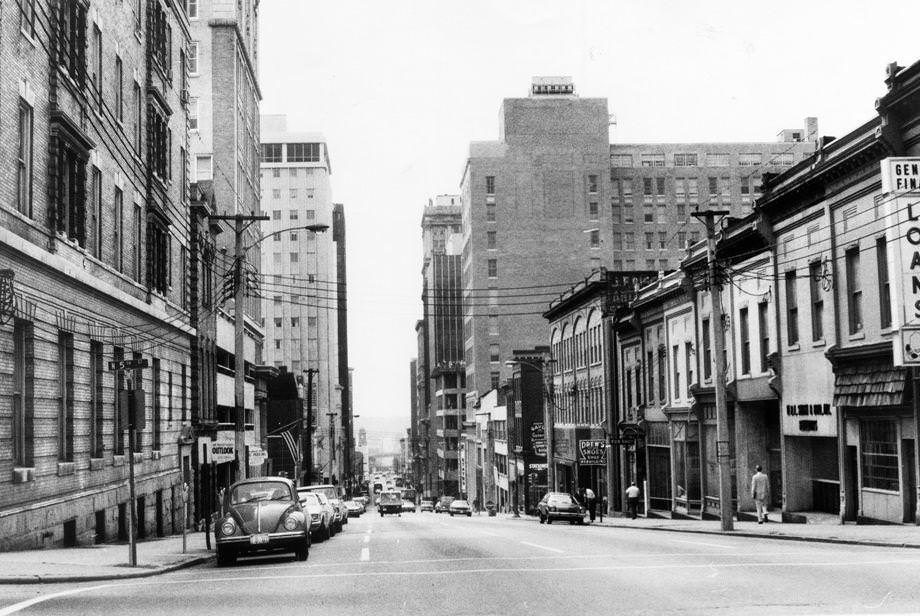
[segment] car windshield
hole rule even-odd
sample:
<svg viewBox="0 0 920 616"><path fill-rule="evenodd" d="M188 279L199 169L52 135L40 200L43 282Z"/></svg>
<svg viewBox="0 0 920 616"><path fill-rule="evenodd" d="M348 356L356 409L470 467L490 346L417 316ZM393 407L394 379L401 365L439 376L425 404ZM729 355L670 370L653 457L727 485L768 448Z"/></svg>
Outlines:
<svg viewBox="0 0 920 616"><path fill-rule="evenodd" d="M230 501L231 504L240 504L257 501L266 500L291 500L291 493L289 487L284 483L273 481L267 481L263 482L246 483L234 487L231 494Z"/></svg>
<svg viewBox="0 0 920 616"><path fill-rule="evenodd" d="M468 503L466 501L460 500L456 500L451 503L451 506L460 507L468 507Z"/></svg>
<svg viewBox="0 0 920 616"><path fill-rule="evenodd" d="M393 493L383 493L380 497L380 502L385 503L396 502L400 502L400 499L398 495Z"/></svg>
<svg viewBox="0 0 920 616"><path fill-rule="evenodd" d="M567 495L553 495L549 497L548 504L554 505L567 504L572 504L572 498Z"/></svg>
<svg viewBox="0 0 920 616"><path fill-rule="evenodd" d="M324 494L328 499L334 499L338 498L337 493L337 489L333 486L329 486L327 487L311 487L307 489L312 492Z"/></svg>
<svg viewBox="0 0 920 616"><path fill-rule="evenodd" d="M299 492L299 498L302 503L313 505L321 505L320 496L314 493L306 492Z"/></svg>

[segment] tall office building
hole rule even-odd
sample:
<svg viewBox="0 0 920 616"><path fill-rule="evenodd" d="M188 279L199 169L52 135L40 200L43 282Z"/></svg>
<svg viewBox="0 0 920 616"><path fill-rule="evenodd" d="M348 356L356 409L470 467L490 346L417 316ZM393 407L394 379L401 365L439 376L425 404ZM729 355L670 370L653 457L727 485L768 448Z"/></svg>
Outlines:
<svg viewBox="0 0 920 616"><path fill-rule="evenodd" d="M261 243L263 312L266 333L265 360L269 365L286 366L309 385L308 371L312 371L312 399L308 401L316 428L313 434L313 459L312 480L345 480L342 453L344 447L342 389L347 386L340 375L338 336L339 290L338 267L328 149L324 139L320 134L287 132L286 115L267 115L262 117L262 210L271 217L261 225L265 240ZM303 228L312 225L327 225L329 231L317 233Z"/></svg>
<svg viewBox="0 0 920 616"><path fill-rule="evenodd" d="M261 98L257 72L258 22L258 0L241 0L235 3L216 0L185 0L192 39L183 55L188 67L188 88L185 94L189 110L189 148L192 177L211 215L250 215L259 213L259 106ZM216 509L215 492L236 480L236 463L222 459L215 462L207 453L212 442L227 437L234 429L236 403L234 369L262 365L263 331L260 324L260 305L256 283L260 266L258 250L250 250L246 257L247 281L244 310L244 361L235 358L234 297L227 283L232 274L235 245L234 222L210 220L210 228L220 232L213 236L213 247L197 255L218 289L224 288L212 300L206 292L202 299L208 303L197 312L196 337L192 345L193 384L192 413L197 439L193 463L196 476L195 513L199 516ZM258 474L260 470L245 463L248 449L260 446L260 416L256 400L256 384L248 377L244 386L244 440L247 450L234 452L234 457L243 459L247 474ZM253 225L244 230L243 244L250 247L259 241L259 226Z"/></svg>
<svg viewBox="0 0 920 616"><path fill-rule="evenodd" d="M418 457L426 456L422 483L426 494L443 494L459 496L459 440L464 416L466 376L463 358L461 275L461 212L459 195L439 195L425 208L421 223L423 246L423 318L419 326L420 344L418 363L419 423L412 428Z"/></svg>
<svg viewBox="0 0 920 616"><path fill-rule="evenodd" d="M505 363L515 350L549 344L548 326L542 314L554 298L601 266L617 271L666 270L676 267L688 244L703 237L703 228L690 214L698 208L719 207L738 217L750 211L762 174L786 169L814 151L818 120L809 117L802 129L784 129L774 143L609 144L607 99L577 97L572 80L566 77L534 78L529 97L505 99L501 107L499 141L472 142L462 178L463 276L464 331L468 410L486 392L497 387L511 372Z"/></svg>

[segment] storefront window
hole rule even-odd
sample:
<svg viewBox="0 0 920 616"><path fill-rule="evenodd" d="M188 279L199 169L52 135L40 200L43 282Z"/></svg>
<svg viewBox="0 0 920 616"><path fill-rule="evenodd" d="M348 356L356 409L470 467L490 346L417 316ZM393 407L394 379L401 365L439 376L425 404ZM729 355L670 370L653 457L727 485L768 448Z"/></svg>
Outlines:
<svg viewBox="0 0 920 616"><path fill-rule="evenodd" d="M895 491L899 491L899 475L897 433L895 422L891 420L862 421L860 433L863 487L868 488Z"/></svg>

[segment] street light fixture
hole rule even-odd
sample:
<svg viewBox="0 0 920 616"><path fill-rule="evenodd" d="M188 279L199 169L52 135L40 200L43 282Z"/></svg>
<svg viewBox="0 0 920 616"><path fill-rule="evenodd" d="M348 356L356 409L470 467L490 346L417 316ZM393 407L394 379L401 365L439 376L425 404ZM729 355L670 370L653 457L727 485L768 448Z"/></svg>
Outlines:
<svg viewBox="0 0 920 616"><path fill-rule="evenodd" d="M235 402L234 422L236 461L236 481L247 477L247 467L244 453L245 447L245 412L244 408L245 390L245 376L244 319L243 304L246 293L246 287L243 271L246 251L265 240L268 236L260 238L248 246L243 246L242 234L253 222L271 220L268 215L242 214L209 216L211 220L234 221L235 251L233 283L234 287L234 346L235 368L234 396ZM319 224L302 227L315 232L323 232L328 229L328 225Z"/></svg>

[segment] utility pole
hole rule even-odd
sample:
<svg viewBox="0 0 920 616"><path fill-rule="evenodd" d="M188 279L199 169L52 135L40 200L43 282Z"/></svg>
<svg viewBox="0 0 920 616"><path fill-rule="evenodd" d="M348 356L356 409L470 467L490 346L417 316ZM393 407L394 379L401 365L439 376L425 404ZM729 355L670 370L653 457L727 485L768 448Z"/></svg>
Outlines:
<svg viewBox="0 0 920 616"><path fill-rule="evenodd" d="M719 491L721 528L724 532L733 530L733 516L731 497L730 438L728 426L727 404L725 387L724 326L721 305L721 283L716 258L715 218L727 216L730 212L723 210L706 210L691 214L705 223L707 234L708 281L711 303L715 353L715 368L714 383L716 407L717 431L716 451L719 470Z"/></svg>
<svg viewBox="0 0 920 616"><path fill-rule="evenodd" d="M306 391L307 404L305 436L302 440L304 460L303 466L304 484L309 485L313 483L313 410L312 406L313 394L313 376L318 373L318 369L311 368L303 371L307 374L307 393Z"/></svg>
<svg viewBox="0 0 920 616"><path fill-rule="evenodd" d="M266 215L252 215L236 214L211 216L211 220L232 220L235 224L235 255L233 279L234 297L234 328L235 384L234 391L235 409L234 418L236 469L236 481L247 477L247 468L245 451L245 344L244 302L247 295L247 281L244 267L245 259L245 251L243 243L243 233L253 222L271 219Z"/></svg>
<svg viewBox="0 0 920 616"><path fill-rule="evenodd" d="M550 373L549 382L549 388L545 395L547 403L544 407L544 423L547 469L547 488L555 492L559 491L556 477L554 460L555 456L554 451L555 444L554 433L554 413L555 409L554 384ZM537 368L542 372L549 367L545 364ZM542 378L546 379L545 374L540 374Z"/></svg>

